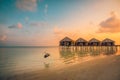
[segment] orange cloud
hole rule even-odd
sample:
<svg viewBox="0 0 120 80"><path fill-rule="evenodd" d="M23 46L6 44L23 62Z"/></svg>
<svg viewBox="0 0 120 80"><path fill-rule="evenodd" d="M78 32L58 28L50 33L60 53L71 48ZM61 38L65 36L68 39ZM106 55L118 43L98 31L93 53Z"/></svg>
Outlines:
<svg viewBox="0 0 120 80"><path fill-rule="evenodd" d="M69 30L69 31L62 28L60 28L56 26L57 27L54 27L53 31L57 39L60 40L66 36L67 36L75 40L80 37L80 32L75 30Z"/></svg>
<svg viewBox="0 0 120 80"><path fill-rule="evenodd" d="M120 32L120 18L119 20L114 12L111 12L111 17L107 19L104 21L103 20L100 24L99 23L100 27L98 31L100 33L108 32L111 33L115 33Z"/></svg>
<svg viewBox="0 0 120 80"><path fill-rule="evenodd" d="M55 27L54 26L54 30L53 30L55 34L62 34L64 32L61 28Z"/></svg>
<svg viewBox="0 0 120 80"><path fill-rule="evenodd" d="M37 6L37 0L17 0L16 5L18 8L22 10L35 11Z"/></svg>

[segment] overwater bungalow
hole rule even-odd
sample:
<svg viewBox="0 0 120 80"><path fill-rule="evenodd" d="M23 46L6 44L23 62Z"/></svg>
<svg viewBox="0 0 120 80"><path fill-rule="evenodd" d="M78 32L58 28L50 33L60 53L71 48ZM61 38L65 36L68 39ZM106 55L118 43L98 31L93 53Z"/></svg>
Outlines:
<svg viewBox="0 0 120 80"><path fill-rule="evenodd" d="M66 37L62 39L59 44L61 46L73 46L74 45L74 41L71 39L67 37Z"/></svg>
<svg viewBox="0 0 120 80"><path fill-rule="evenodd" d="M107 38L103 40L101 44L103 46L114 46L115 45L115 41L112 40Z"/></svg>
<svg viewBox="0 0 120 80"><path fill-rule="evenodd" d="M100 41L94 38L93 37L90 41L89 39L88 45L91 46L100 46Z"/></svg>
<svg viewBox="0 0 120 80"><path fill-rule="evenodd" d="M84 39L82 38L80 38L76 40L75 43L76 46L87 46L88 42Z"/></svg>

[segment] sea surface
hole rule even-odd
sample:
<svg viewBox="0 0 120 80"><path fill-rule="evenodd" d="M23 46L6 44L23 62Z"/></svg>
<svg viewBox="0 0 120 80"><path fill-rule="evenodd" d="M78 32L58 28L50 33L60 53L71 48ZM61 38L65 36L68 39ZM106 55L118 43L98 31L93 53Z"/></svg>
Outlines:
<svg viewBox="0 0 120 80"><path fill-rule="evenodd" d="M2 79L6 77L15 75L16 74L23 74L27 72L30 72L40 70L44 70L49 69L53 70L66 67L79 63L93 59L97 57L101 57L115 55L119 55L120 51L120 47L112 46L113 47L109 46L105 47L0 47L0 79ZM45 58L44 59L44 55L47 53L51 54L50 55L49 57Z"/></svg>

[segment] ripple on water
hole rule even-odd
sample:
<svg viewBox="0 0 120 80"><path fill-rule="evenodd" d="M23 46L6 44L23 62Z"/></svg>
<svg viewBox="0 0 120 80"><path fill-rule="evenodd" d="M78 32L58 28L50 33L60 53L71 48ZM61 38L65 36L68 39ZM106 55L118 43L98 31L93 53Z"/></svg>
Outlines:
<svg viewBox="0 0 120 80"><path fill-rule="evenodd" d="M90 60L95 58L96 57L103 57L108 55L112 55L114 54L119 55L120 53L120 48L108 47L104 47L86 48L70 49L72 48L68 49L69 48L65 49L65 48L62 49L58 47L45 47L43 48L4 48L0 48L0 50L2 49L2 53L0 53L0 77L5 76L7 76L5 77L15 74L19 74L34 71L46 69L50 69L61 68L67 67L67 66L82 62ZM45 59L43 56L45 51L50 53L50 55L49 57Z"/></svg>

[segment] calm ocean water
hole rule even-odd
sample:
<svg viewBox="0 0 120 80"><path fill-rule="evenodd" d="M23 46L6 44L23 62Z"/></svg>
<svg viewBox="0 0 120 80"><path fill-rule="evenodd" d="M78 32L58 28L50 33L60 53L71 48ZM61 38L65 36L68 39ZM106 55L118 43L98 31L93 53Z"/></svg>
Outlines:
<svg viewBox="0 0 120 80"><path fill-rule="evenodd" d="M63 68L67 66L82 62L86 61L87 60L92 59L96 57L104 56L115 55L119 55L120 51L120 48L118 47L112 47L108 46L110 47L88 47L68 48L50 47L28 47L30 48L24 47L20 47L4 48L0 48L0 78L3 77L12 75L17 74L28 72L40 70L47 69L54 69ZM45 52L50 53L50 56L48 58L44 58Z"/></svg>

